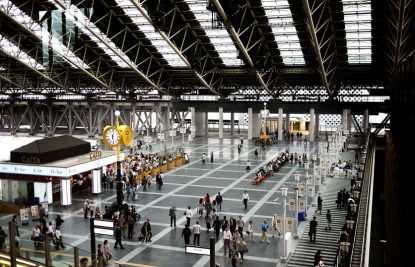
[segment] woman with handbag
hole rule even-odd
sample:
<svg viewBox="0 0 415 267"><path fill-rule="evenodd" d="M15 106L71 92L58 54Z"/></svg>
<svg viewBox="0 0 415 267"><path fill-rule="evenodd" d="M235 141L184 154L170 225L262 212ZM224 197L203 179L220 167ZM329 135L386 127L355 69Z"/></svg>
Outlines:
<svg viewBox="0 0 415 267"><path fill-rule="evenodd" d="M247 246L246 242L242 236L236 241L236 251L239 252L241 260L240 259L241 264L243 262L243 258L244 254L248 252Z"/></svg>

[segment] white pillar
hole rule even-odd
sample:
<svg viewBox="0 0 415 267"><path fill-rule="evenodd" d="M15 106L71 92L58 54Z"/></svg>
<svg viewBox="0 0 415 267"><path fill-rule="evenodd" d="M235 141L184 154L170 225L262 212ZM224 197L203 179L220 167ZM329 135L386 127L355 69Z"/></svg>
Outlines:
<svg viewBox="0 0 415 267"><path fill-rule="evenodd" d="M219 138L222 139L223 139L224 128L223 115L223 107L219 107Z"/></svg>
<svg viewBox="0 0 415 267"><path fill-rule="evenodd" d="M196 127L195 136L203 136L207 135L207 122L208 124L207 116L207 112L196 112L195 115L195 125Z"/></svg>
<svg viewBox="0 0 415 267"><path fill-rule="evenodd" d="M309 133L309 140L310 142L314 142L314 138L315 122L315 111L314 109L310 109L310 116Z"/></svg>
<svg viewBox="0 0 415 267"><path fill-rule="evenodd" d="M71 179L69 179L61 178L60 183L61 181L61 193L60 191L61 197L61 205L66 206L68 206L72 204L72 186Z"/></svg>
<svg viewBox="0 0 415 267"><path fill-rule="evenodd" d="M163 109L162 118L163 122L163 128L165 135L165 139L168 139L169 137L169 131L171 127L170 114L170 106L168 106Z"/></svg>
<svg viewBox="0 0 415 267"><path fill-rule="evenodd" d="M349 109L347 109L347 126L346 130L347 129L350 135L351 132L352 119L351 116L351 110Z"/></svg>
<svg viewBox="0 0 415 267"><path fill-rule="evenodd" d="M364 129L362 129L364 133L368 133L367 132L369 125L369 113L368 109L365 109L364 111L362 123L362 128Z"/></svg>
<svg viewBox="0 0 415 267"><path fill-rule="evenodd" d="M342 129L344 129L345 130L347 126L347 109L343 109L341 124L342 124Z"/></svg>
<svg viewBox="0 0 415 267"><path fill-rule="evenodd" d="M248 140L252 140L253 136L253 117L252 108L248 108Z"/></svg>
<svg viewBox="0 0 415 267"><path fill-rule="evenodd" d="M319 137L319 118L320 114L315 114L315 131L314 135L316 139L317 138Z"/></svg>
<svg viewBox="0 0 415 267"><path fill-rule="evenodd" d="M189 109L191 114L191 126L196 126L196 114L195 109L194 107L190 107ZM193 132L192 130L191 135L193 139L196 135L196 132L194 131ZM183 120L185 119L184 117ZM197 132L197 129L196 130Z"/></svg>
<svg viewBox="0 0 415 267"><path fill-rule="evenodd" d="M234 135L234 112L231 112L230 116L231 114L230 123L230 127L231 135Z"/></svg>
<svg viewBox="0 0 415 267"><path fill-rule="evenodd" d="M260 135L261 129L260 114L258 113L253 113L252 118L252 130L253 138L258 137Z"/></svg>
<svg viewBox="0 0 415 267"><path fill-rule="evenodd" d="M94 169L92 174L92 184L91 182L92 188L92 193L94 194L98 194L102 192L102 187L101 189L102 181L102 168L97 168L99 169Z"/></svg>
<svg viewBox="0 0 415 267"><path fill-rule="evenodd" d="M290 114L288 113L286 113L285 129L286 132L290 132Z"/></svg>
<svg viewBox="0 0 415 267"><path fill-rule="evenodd" d="M283 139L283 110L282 108L278 108L278 140L282 141Z"/></svg>

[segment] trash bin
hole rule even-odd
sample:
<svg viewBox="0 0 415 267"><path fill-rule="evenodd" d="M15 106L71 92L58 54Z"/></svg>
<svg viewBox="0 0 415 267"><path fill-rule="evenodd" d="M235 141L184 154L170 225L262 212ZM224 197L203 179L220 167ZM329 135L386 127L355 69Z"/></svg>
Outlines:
<svg viewBox="0 0 415 267"><path fill-rule="evenodd" d="M305 213L303 212L299 212L298 215L298 221L304 221L305 219Z"/></svg>

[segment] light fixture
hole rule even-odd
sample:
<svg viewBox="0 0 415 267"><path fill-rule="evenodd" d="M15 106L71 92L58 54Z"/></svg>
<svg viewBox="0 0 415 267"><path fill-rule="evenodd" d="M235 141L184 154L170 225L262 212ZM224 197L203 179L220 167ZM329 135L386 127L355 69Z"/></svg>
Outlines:
<svg viewBox="0 0 415 267"><path fill-rule="evenodd" d="M120 111L118 110L116 110L114 114L115 114L115 116L119 117L120 115Z"/></svg>

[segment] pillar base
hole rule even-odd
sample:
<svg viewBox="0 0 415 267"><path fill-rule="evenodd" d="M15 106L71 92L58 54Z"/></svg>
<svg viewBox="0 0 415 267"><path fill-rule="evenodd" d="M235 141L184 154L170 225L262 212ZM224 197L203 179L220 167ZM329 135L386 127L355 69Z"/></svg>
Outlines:
<svg viewBox="0 0 415 267"><path fill-rule="evenodd" d="M280 257L280 262L282 263L286 263L288 258L283 256Z"/></svg>

